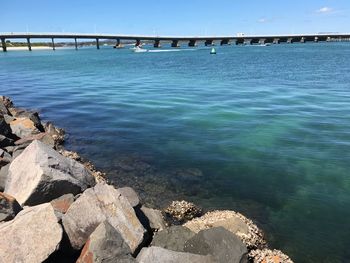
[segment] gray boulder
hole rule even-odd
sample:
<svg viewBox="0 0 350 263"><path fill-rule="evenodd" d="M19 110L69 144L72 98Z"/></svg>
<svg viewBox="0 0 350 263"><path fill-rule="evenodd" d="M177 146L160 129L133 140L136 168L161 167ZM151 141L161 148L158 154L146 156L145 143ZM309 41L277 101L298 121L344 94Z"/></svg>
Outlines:
<svg viewBox="0 0 350 263"><path fill-rule="evenodd" d="M81 249L91 234L99 224L107 220L113 227L117 229L130 248L132 253L134 253L144 241L145 230L137 218L134 210L126 198L117 190L112 186L103 183L99 183L93 188L87 189L70 207L67 212L63 217L63 225L71 244L74 249Z"/></svg>
<svg viewBox="0 0 350 263"><path fill-rule="evenodd" d="M0 115L0 135L9 136L11 135L11 129L10 127L6 122L3 116Z"/></svg>
<svg viewBox="0 0 350 263"><path fill-rule="evenodd" d="M21 118L16 118L16 119L10 122L11 132L20 138L22 138L27 137L35 134L39 134L41 132L36 125L36 123L32 120L29 118L23 117L19 117Z"/></svg>
<svg viewBox="0 0 350 263"><path fill-rule="evenodd" d="M120 262L120 260L130 260L127 262L136 262L131 255L131 251L129 246L125 242L120 233L112 226L107 222L109 221L105 221L100 224L90 236L85 245L83 249L79 258L78 257L77 263L85 263L92 262L97 263Z"/></svg>
<svg viewBox="0 0 350 263"><path fill-rule="evenodd" d="M160 231L166 228L165 222L162 215L161 211L156 209L148 208L143 206L142 205L141 210L148 220L149 224L150 227L152 231Z"/></svg>
<svg viewBox="0 0 350 263"><path fill-rule="evenodd" d="M248 252L246 247L242 241L235 235L229 231L222 227L217 227L206 230L202 230L192 238L186 242L184 249L187 252L204 255L208 255L209 254L213 256L216 262L223 263L240 263L247 262L247 256Z"/></svg>
<svg viewBox="0 0 350 263"><path fill-rule="evenodd" d="M13 219L22 209L22 208L18 203L16 200L16 199L9 195L0 192L0 222L3 221L7 221Z"/></svg>
<svg viewBox="0 0 350 263"><path fill-rule="evenodd" d="M57 248L62 238L62 228L57 222L52 206L49 203L27 208L23 210L11 221L0 224L0 263L15 262L38 263L47 259Z"/></svg>
<svg viewBox="0 0 350 263"><path fill-rule="evenodd" d="M0 98L0 114L5 115L3 114L8 114L9 112L6 106L5 105L4 100L3 102Z"/></svg>
<svg viewBox="0 0 350 263"><path fill-rule="evenodd" d="M83 191L90 186L94 184L94 179L90 172L81 164L73 160L63 156L45 144L39 141L33 141L17 158L13 160L9 168L8 176L5 188L5 192L15 197L21 205L34 205L50 201L64 194L68 193L77 194Z"/></svg>
<svg viewBox="0 0 350 263"><path fill-rule="evenodd" d="M140 201L138 196L134 189L130 187L125 187L121 188L116 189L128 200L132 207L138 207L136 206L140 205Z"/></svg>
<svg viewBox="0 0 350 263"><path fill-rule="evenodd" d="M140 263L154 263L158 262L165 263L180 263L178 262L185 263L211 263L215 262L211 256L207 256L192 254L191 253L177 252L158 247L144 247L141 251L137 257L137 261Z"/></svg>
<svg viewBox="0 0 350 263"><path fill-rule="evenodd" d="M9 168L10 164L8 164L0 168L0 191L2 192L4 191L7 179L8 173Z"/></svg>
<svg viewBox="0 0 350 263"><path fill-rule="evenodd" d="M5 147L14 145L14 141L12 139L5 136L1 134L1 131L0 132L0 148L5 148ZM1 127L0 129L1 130Z"/></svg>
<svg viewBox="0 0 350 263"><path fill-rule="evenodd" d="M184 247L185 247L185 243L196 235L197 234L193 232L189 230L189 229L182 226L172 226L168 228L167 228L162 231L157 232L154 236L152 242L152 246L155 246L164 248L180 252L185 252Z"/></svg>

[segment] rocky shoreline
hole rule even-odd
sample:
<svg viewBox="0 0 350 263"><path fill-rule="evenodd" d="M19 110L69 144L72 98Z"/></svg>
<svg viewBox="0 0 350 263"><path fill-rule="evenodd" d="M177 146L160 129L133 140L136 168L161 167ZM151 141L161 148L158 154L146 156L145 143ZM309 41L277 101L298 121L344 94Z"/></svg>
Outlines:
<svg viewBox="0 0 350 263"><path fill-rule="evenodd" d="M214 211L203 214L201 209L191 203L184 201L174 201L162 211L145 206L141 203L137 194L131 187L117 188L109 184L104 173L97 171L91 163L82 159L77 153L68 151L63 147L64 131L56 127L51 123L42 123L38 113L16 108L8 97L0 96L0 237L0 263L17 262L136 262L144 263L153 262L218 262L291 263L291 259L280 251L269 249L262 231L250 220L241 214L233 211Z"/></svg>

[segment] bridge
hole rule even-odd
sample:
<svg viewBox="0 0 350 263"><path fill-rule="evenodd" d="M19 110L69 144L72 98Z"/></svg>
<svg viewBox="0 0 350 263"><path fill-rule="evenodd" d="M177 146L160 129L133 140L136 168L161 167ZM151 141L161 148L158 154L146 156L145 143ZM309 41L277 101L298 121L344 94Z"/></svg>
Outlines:
<svg viewBox="0 0 350 263"><path fill-rule="evenodd" d="M121 47L121 40L135 41L135 46L141 45L142 41L153 41L155 49L161 47L161 41L171 42L171 47L180 47L180 42L187 42L189 47L195 47L199 42L203 42L207 46L214 45L217 43L221 45L227 45L232 44L237 45L268 44L293 43L297 42L302 43L308 42L331 41L350 41L350 33L329 33L307 34L272 35L249 35L239 34L235 36L161 36L139 35L127 35L105 34L90 34L68 33L30 33L0 33L1 44L4 52L7 52L7 45L6 41L11 39L26 39L29 52L32 50L31 39L50 39L51 41L53 50L55 50L55 39L70 39L74 40L75 49L78 50L78 39L90 39L96 41L96 46L98 50L100 47L100 40L115 40L116 44L115 47Z"/></svg>

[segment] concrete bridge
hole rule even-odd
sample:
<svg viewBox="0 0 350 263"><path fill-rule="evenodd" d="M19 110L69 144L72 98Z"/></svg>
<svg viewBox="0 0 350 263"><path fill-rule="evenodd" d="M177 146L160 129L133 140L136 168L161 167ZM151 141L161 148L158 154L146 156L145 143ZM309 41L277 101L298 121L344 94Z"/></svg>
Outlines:
<svg viewBox="0 0 350 263"><path fill-rule="evenodd" d="M78 39L90 39L96 41L96 46L98 50L100 47L100 40L116 40L116 47L121 47L121 40L135 41L135 45L138 46L144 41L153 41L155 48L161 47L161 42L171 42L171 47L180 47L180 43L187 42L188 46L195 47L199 42L203 42L207 46L217 44L224 45L235 44L233 45L258 44L265 44L269 43L273 44L301 42L299 43L326 41L350 41L350 33L330 33L308 34L271 35L245 35L241 34L236 36L164 36L130 35L98 34L61 33L0 33L1 45L4 52L7 52L7 45L6 40L19 39L26 39L28 48L28 50L32 51L31 39L50 39L51 41L53 50L55 50L55 39L70 39L74 40L75 49L78 49Z"/></svg>

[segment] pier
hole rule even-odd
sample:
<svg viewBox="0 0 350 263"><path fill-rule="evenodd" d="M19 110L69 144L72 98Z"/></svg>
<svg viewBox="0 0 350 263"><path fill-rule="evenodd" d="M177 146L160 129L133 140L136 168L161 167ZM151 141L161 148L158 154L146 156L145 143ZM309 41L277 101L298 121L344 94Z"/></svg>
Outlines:
<svg viewBox="0 0 350 263"><path fill-rule="evenodd" d="M161 47L161 42L170 42L173 48L177 48L181 46L181 43L187 43L186 45L193 47L197 46L199 42L203 42L205 46L209 46L217 44L222 45L239 45L270 44L293 43L319 42L342 41L350 41L350 33L331 33L309 34L270 35L248 35L226 36L158 36L136 35L125 35L103 34L90 34L68 33L0 33L1 44L4 52L7 52L7 40L20 39L26 39L28 50L31 51L32 49L31 39L49 39L52 43L52 49L55 50L55 39L70 39L74 40L74 44L76 51L78 48L78 41L79 39L83 40L90 39L95 41L97 50L100 48L100 40L114 40L116 44L115 47L121 47L121 41L135 41L135 46L141 45L143 41L153 41L155 49Z"/></svg>

